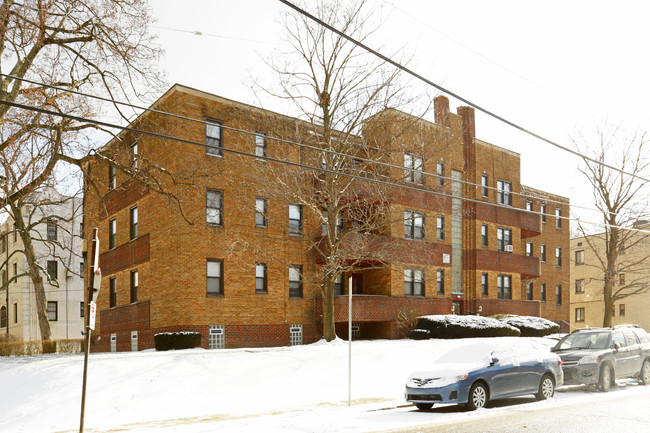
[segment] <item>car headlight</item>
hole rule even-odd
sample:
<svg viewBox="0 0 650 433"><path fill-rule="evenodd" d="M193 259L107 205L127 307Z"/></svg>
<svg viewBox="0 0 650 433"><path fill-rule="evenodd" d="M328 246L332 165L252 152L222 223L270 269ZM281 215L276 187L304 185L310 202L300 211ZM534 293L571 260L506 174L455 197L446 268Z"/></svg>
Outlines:
<svg viewBox="0 0 650 433"><path fill-rule="evenodd" d="M456 377L457 382L458 381L461 381L467 378L468 376L468 374L463 374L465 375L460 375Z"/></svg>
<svg viewBox="0 0 650 433"><path fill-rule="evenodd" d="M599 357L594 355L588 355L584 356L580 359L579 364L594 364L598 363Z"/></svg>

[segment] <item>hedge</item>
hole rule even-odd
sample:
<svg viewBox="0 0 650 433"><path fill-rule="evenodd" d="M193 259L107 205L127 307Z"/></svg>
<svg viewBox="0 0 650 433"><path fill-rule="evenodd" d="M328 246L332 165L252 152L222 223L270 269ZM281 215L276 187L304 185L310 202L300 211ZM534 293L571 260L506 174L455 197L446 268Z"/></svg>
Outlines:
<svg viewBox="0 0 650 433"><path fill-rule="evenodd" d="M197 332L166 332L162 333L154 334L154 343L157 351L178 350L199 347L201 346L201 334Z"/></svg>
<svg viewBox="0 0 650 433"><path fill-rule="evenodd" d="M409 338L416 339L425 339L425 332L428 332L430 338L452 339L461 338L493 337L510 336L520 336L520 330L506 323L492 318L477 316L437 315L419 317L416 327L409 335Z"/></svg>

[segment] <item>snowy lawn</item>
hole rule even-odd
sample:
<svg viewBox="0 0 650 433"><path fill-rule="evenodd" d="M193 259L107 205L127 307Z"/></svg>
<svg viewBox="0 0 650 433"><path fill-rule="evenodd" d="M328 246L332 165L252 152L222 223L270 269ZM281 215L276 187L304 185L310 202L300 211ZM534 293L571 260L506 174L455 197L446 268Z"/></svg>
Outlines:
<svg viewBox="0 0 650 433"><path fill-rule="evenodd" d="M415 412L413 406L406 406L403 394L406 377L413 371L430 369L434 361L448 351L457 347L491 342L506 350L517 336L485 339L437 340L387 340L354 342L352 346L352 408L347 407L348 389L348 343L340 341L282 348L211 350L194 349L166 352L147 351L136 353L94 354L90 356L85 428L87 432L112 431L160 432L313 431L372 431L403 428L433 422L444 423L516 409L518 405L471 412L455 409L442 413ZM83 355L41 355L29 357L0 357L0 432L57 432L78 431L83 363ZM554 400L531 403L523 406L560 404L565 398L600 399L608 396L579 390L559 392ZM636 392L650 393L650 389L630 384ZM547 346L553 346L554 340L535 338Z"/></svg>

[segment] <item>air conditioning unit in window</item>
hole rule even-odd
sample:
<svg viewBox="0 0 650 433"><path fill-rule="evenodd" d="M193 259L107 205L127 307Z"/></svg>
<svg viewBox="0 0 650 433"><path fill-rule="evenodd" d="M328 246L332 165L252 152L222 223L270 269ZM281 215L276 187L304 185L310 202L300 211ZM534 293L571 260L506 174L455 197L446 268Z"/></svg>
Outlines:
<svg viewBox="0 0 650 433"><path fill-rule="evenodd" d="M505 248L505 252L507 252L512 253L513 251L513 246L511 245L506 245Z"/></svg>

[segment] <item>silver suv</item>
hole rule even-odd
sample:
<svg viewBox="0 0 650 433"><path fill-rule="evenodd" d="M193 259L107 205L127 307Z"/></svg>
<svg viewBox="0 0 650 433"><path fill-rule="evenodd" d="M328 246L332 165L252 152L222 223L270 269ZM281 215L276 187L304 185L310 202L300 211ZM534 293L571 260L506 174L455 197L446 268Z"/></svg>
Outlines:
<svg viewBox="0 0 650 433"><path fill-rule="evenodd" d="M650 339L644 330L636 326L625 325L612 328L597 328L579 329L561 339L552 350L561 357L565 385L576 384L596 385L599 391L606 392L615 384L615 380L622 378L636 378L644 385L650 384Z"/></svg>

